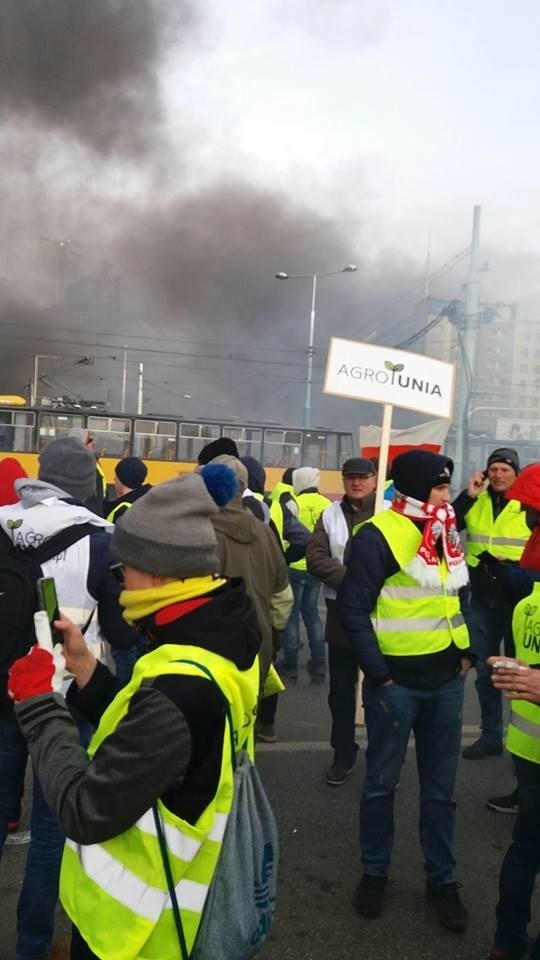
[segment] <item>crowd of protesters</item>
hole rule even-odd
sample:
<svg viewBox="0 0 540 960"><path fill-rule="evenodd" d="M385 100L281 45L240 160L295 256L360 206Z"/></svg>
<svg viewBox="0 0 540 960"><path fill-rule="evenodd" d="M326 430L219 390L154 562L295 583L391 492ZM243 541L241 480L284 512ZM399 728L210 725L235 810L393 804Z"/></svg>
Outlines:
<svg viewBox="0 0 540 960"><path fill-rule="evenodd" d="M506 744L513 758L517 787L487 800L492 809L516 815L513 839L502 865L494 940L489 960L518 960L526 954L531 901L540 853L540 464L521 469L514 449L498 448L452 503L452 460L417 448L394 458L390 499L376 511L376 464L358 456L342 464L343 497L333 502L319 492L320 473L315 467L289 468L268 494L264 469L253 457L240 457L234 441L223 437L202 449L196 471L153 487L146 483L147 466L135 456L122 459L115 468L114 497L107 499L103 473L87 436L71 436L51 442L40 454L38 479L29 478L13 458L0 460L1 567L9 574L9 550L37 550L43 577L54 577L60 614L53 627L63 639L63 649L28 643L0 677L0 850L19 822L28 754L34 771L29 849L17 913L16 960L197 957L197 937L218 865L234 792L228 760L240 746L253 758L255 742L275 742L279 691L298 680L301 618L309 647L307 670L311 684L329 681L331 763L325 779L331 789L345 784L357 760L355 717L359 677L368 739L360 804L360 851L363 870L353 901L359 915L374 921L383 911L394 837L394 798L411 733L415 739L419 786L419 837L424 859L427 898L442 926L458 934L467 929L468 917L454 874L455 784L459 758L477 762L503 753L503 698L512 701ZM479 740L461 751L464 686L469 669L474 669L482 722ZM54 940L54 912L59 893L73 927L69 944ZM318 609L322 584L326 609L325 626ZM530 956L540 960L540 937Z"/></svg>

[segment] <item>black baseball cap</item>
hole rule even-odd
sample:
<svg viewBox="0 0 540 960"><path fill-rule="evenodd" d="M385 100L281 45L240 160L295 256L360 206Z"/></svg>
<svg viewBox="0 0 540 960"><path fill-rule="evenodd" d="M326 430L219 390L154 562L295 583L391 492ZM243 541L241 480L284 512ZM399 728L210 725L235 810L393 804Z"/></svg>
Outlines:
<svg viewBox="0 0 540 960"><path fill-rule="evenodd" d="M342 476L368 476L373 475L377 472L375 466L372 460L367 458L350 458L342 465Z"/></svg>

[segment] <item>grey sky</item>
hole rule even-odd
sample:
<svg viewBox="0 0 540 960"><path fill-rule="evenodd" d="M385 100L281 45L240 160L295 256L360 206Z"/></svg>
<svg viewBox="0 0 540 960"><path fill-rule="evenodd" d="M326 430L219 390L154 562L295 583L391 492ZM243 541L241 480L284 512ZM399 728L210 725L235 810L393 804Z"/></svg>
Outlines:
<svg viewBox="0 0 540 960"><path fill-rule="evenodd" d="M95 23L91 25L88 72L74 84L68 71L69 31L60 32L60 81L44 94L53 65L40 58L40 75L30 77L25 34L21 57L1 75L5 119L0 155L7 195L0 232L3 254L3 378L9 389L19 388L35 350L47 352L44 340L25 339L19 323L58 328L58 248L39 239L69 237L72 248L65 269L65 283L106 270L122 284L122 312L114 317L79 311L74 333L51 330L50 352L97 354L101 363L77 373L77 386L92 396L118 380L117 362L106 361L121 339L91 351L96 328L189 340L202 357L212 352L202 344L244 345L244 366L269 359L256 381L238 360L205 360L197 376L193 359L179 356L170 374L142 349L149 341L134 343L133 363L144 358L149 370L148 409L211 415L214 407L299 423L309 295L307 286L277 284L275 270L308 271L338 268L351 261L359 263L358 274L321 283L315 336L319 358L313 398L318 422L330 424L357 419L358 408L319 396L324 349L331 333L357 337L399 326L422 289L429 230L434 269L469 244L473 203L483 204L482 250L491 267L484 281L484 295L520 301L525 314L535 319L540 307L537 99L540 89L537 50L540 9L534 2L458 1L270 0L264 2L205 0L177 5L176 17L164 16L169 2L140 2L140 28L148 38L128 47L129 4L119 3L128 19L111 24L111 0L79 0L89 14L100 7L104 37L117 58L109 65ZM447 271L434 285L441 294L459 296L463 270ZM10 0L15 37L21 39L19 13L29 0ZM65 0L43 0L61 27ZM200 406L182 406L183 392L198 395ZM296 368L279 368L287 348ZM371 406L361 416L378 419Z"/></svg>

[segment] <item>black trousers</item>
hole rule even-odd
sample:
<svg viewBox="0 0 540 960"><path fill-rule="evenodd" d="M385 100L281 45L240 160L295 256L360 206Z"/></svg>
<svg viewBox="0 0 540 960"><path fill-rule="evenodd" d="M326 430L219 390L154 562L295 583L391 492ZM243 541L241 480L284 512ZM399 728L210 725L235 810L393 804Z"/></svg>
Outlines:
<svg viewBox="0 0 540 960"><path fill-rule="evenodd" d="M355 726L356 692L358 672L358 665L354 653L349 649L328 645L329 681L330 685L328 701L332 719L331 734L331 745L334 750L334 760L351 766L355 761L358 747L355 741Z"/></svg>

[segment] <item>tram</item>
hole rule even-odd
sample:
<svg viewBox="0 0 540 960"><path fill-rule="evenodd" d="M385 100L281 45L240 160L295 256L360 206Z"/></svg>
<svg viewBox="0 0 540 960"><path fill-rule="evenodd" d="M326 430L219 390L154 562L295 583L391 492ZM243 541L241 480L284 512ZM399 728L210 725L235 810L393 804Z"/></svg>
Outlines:
<svg viewBox="0 0 540 960"><path fill-rule="evenodd" d="M267 474L267 489L271 489L287 467L316 466L321 470L320 492L336 496L342 491L340 468L344 461L355 454L352 433L245 422L163 417L136 416L70 408L30 407L0 399L0 459L8 455L16 456L30 476L37 476L39 453L51 440L68 435L73 428L85 429L95 441L95 451L99 456L108 484L113 481L115 464L124 456L134 455L144 460L148 468L148 482L155 484L194 469L200 450L209 442L223 436L230 437L236 442L240 456L252 456L264 464Z"/></svg>

